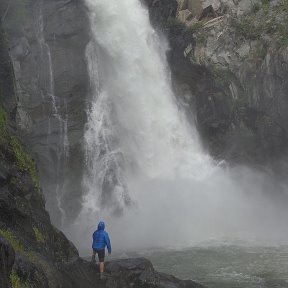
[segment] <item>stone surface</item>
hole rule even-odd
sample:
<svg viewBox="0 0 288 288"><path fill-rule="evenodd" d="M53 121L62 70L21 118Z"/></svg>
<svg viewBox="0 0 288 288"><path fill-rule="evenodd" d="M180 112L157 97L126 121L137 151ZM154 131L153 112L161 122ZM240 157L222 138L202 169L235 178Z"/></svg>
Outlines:
<svg viewBox="0 0 288 288"><path fill-rule="evenodd" d="M14 262L15 257L15 253L11 246L0 236L0 287L3 288L10 288L11 286L10 276Z"/></svg>
<svg viewBox="0 0 288 288"><path fill-rule="evenodd" d="M206 0L202 2L202 17L196 16L192 17L187 5L188 1L178 1L178 13L177 19L185 25L178 23L169 26L168 33L171 49L168 55L176 90L190 90L191 97L178 98L194 121L191 112L196 114L199 131L213 156L219 159L225 159L232 163L244 163L253 165L274 164L287 152L287 129L288 125L287 116L287 81L284 80L287 74L287 7L287 2L263 3L257 0L253 1L230 1ZM188 93L176 93L182 95Z"/></svg>
<svg viewBox="0 0 288 288"><path fill-rule="evenodd" d="M86 101L89 85L89 78L87 72L85 52L86 46L89 40L89 29L88 18L83 1L79 0L68 1L64 0L56 1L52 0L22 1L16 0L8 1L4 0L3 7L11 6L5 20L4 25L10 45L10 49L16 80L18 101L17 108L17 124L30 151L38 164L41 183L46 199L47 209L52 212L52 221L60 228L65 214L65 219L73 220L77 215L80 208L80 203L72 197L81 198L81 183L83 164L83 155L82 144L84 125L86 121Z"/></svg>
<svg viewBox="0 0 288 288"><path fill-rule="evenodd" d="M172 276L156 272L150 262L143 258L138 258L134 259L129 259L117 260L106 263L105 280L99 280L98 268L95 264L91 264L81 259L67 265L61 266L60 270L65 276L65 281L64 288L88 288L101 287L114 288L133 287L158 288L156 287L169 288L173 287L176 288L201 288L203 286L190 280L180 280Z"/></svg>
<svg viewBox="0 0 288 288"><path fill-rule="evenodd" d="M178 4L176 0L142 0L147 6L149 10L150 20L152 24L154 27L162 29L166 26L168 18L169 19L173 19L177 16L176 15Z"/></svg>

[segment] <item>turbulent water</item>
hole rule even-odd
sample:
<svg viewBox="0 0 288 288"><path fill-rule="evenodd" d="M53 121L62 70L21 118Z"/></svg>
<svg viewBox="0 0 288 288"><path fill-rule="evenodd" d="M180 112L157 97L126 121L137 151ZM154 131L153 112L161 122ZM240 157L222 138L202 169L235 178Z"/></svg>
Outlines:
<svg viewBox="0 0 288 288"><path fill-rule="evenodd" d="M102 0L86 0L91 24L91 41L87 48L87 56L91 85L91 105L87 106L88 120L85 136L86 165L87 169L83 181L85 193L82 210L75 224L66 231L78 246L82 253L88 253L90 245L90 236L100 218L105 220L112 239L113 247L117 250L126 250L153 246L164 247L171 245L187 246L209 239L217 239L224 237L251 239L264 239L269 242L285 242L287 238L287 213L284 203L287 187L281 183L275 182L265 174L256 172L243 167L228 170L213 162L201 147L196 129L188 123L171 87L170 74L166 60L167 43L154 31L150 24L147 9L137 0L110 0L109 3Z"/></svg>
<svg viewBox="0 0 288 288"><path fill-rule="evenodd" d="M269 247L261 246L225 245L221 245L203 246L180 250L173 250L143 251L140 255L149 258L152 262L157 270L174 275L183 279L191 279L203 284L207 287L212 288L288 288L288 246Z"/></svg>

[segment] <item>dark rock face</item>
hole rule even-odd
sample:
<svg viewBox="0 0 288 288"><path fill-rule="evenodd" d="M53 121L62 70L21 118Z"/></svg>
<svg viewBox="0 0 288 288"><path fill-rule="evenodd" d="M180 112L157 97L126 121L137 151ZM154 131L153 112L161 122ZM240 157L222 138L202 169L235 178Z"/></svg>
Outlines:
<svg viewBox="0 0 288 288"><path fill-rule="evenodd" d="M0 236L0 287L3 288L9 288L11 287L10 276L14 262L15 257L15 253L11 246Z"/></svg>
<svg viewBox="0 0 288 288"><path fill-rule="evenodd" d="M64 234L51 225L50 219L45 207L45 203L43 195L39 185L36 166L32 158L23 144L20 137L16 133L15 112L15 86L14 75L6 40L1 30L0 37L0 58L3 63L0 67L0 89L1 93L0 106L0 275L1 287L10 287L10 276L13 265L13 270L12 279L23 284L29 283L35 287L43 288L50 287L57 287L57 280L60 276L54 263L70 261L78 256L78 252L72 243L68 241ZM15 252L16 257L14 262Z"/></svg>
<svg viewBox="0 0 288 288"><path fill-rule="evenodd" d="M58 1L51 0L23 1L13 0L4 2L11 6L6 16L4 27L7 33L15 74L18 100L17 113L17 124L30 151L38 164L41 183L46 198L48 210L52 212L53 221L59 228L64 214L66 219L73 220L77 215L80 205L73 197L80 198L83 156L82 144L84 124L86 123L86 100L89 78L86 65L85 51L88 41L89 25L83 1L79 0L67 1L62 0Z"/></svg>
<svg viewBox="0 0 288 288"><path fill-rule="evenodd" d="M104 280L99 280L98 266L94 265L79 259L75 262L68 265L62 266L61 271L65 276L65 282L64 287L71 288L80 288L107 287L112 288L135 287L141 287L145 288L156 287L163 288L167 287L198 288L204 287L203 286L194 282L189 280L183 281L172 276L156 272L150 262L143 258L137 258L135 259L130 259L111 261L106 264L106 276Z"/></svg>
<svg viewBox="0 0 288 288"><path fill-rule="evenodd" d="M213 0L196 2L202 7L197 15L180 1L176 18L166 29L171 48L168 57L176 90L189 91L191 96L179 100L187 108L187 115L196 115L196 120L199 131L213 156L219 159L225 159L232 163L265 164L277 163L283 154L287 153L287 112L287 81L284 80L287 74L287 42L283 40L286 36L287 3L277 2L264 6L261 1L256 1L254 6L249 2L242 0L237 2ZM152 9L158 9L158 13L163 13L162 8L150 4L150 17L157 22L157 17L152 17L157 13ZM159 23L163 26L161 17ZM176 93L180 95L186 93Z"/></svg>
<svg viewBox="0 0 288 288"><path fill-rule="evenodd" d="M170 17L172 19L176 17L176 13L178 5L177 1L175 0L142 0L147 6L149 10L150 20L153 26L162 28L167 25L167 21Z"/></svg>

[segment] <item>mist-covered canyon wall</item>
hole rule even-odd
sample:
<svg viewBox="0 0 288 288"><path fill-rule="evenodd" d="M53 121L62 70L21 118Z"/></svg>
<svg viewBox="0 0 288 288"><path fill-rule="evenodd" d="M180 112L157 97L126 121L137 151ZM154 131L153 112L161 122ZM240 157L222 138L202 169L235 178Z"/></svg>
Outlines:
<svg viewBox="0 0 288 288"><path fill-rule="evenodd" d="M3 25L9 42L10 52L14 68L17 90L17 126L36 161L39 168L41 182L46 198L48 210L53 211L52 219L60 227L62 219L64 213L67 220L71 220L80 208L81 181L83 164L82 142L84 125L86 121L85 109L88 90L88 78L86 64L85 51L89 38L89 32L88 21L83 1L13 1L2 2L5 19ZM70 191L68 195L63 191Z"/></svg>
<svg viewBox="0 0 288 288"><path fill-rule="evenodd" d="M7 238L11 229L25 245L17 247L25 251L31 242L36 248L30 254L28 261L18 258L16 262L27 264L31 282L42 280L43 286L61 276L50 276L55 272L52 262L66 261L78 256L76 249L50 222L49 216L45 210L45 202L38 185L36 166L29 154L35 159L40 175L40 182L53 223L59 227L73 221L81 209L83 171L85 164L83 137L87 120L86 109L89 104L89 79L85 53L90 37L90 29L85 4L79 0L63 1L50 0L36 1L1 0L1 45L0 49L1 69L0 83L1 87L0 130L8 124L10 136L1 137L1 168L0 172L1 188L1 215L0 228ZM179 104L186 108L187 117L196 122L204 143L216 159L224 159L231 163L266 164L279 164L287 151L287 60L287 1L204 1L146 0L154 27L168 37L171 49L167 54L171 69L175 92L180 91L183 98L178 97ZM35 256L43 260L52 270L45 271L28 263ZM30 166L20 167L16 152L20 150L23 154ZM49 245L42 240L50 237Z"/></svg>
<svg viewBox="0 0 288 288"><path fill-rule="evenodd" d="M285 29L286 1L238 1L234 2L226 1L153 1L145 0L145 4L149 7L151 21L155 28L168 37L171 48L167 55L171 67L175 90L186 96L178 99L180 104L186 108L188 118L196 122L204 143L215 158L227 160L232 163L264 164L275 163L286 153L287 139L286 130L287 124L286 107L287 83L285 79L287 72L287 33ZM84 127L87 120L86 110L89 99L89 79L85 54L90 32L89 23L84 2L79 0L69 1L22 1L3 1L4 19L3 23L8 39L15 74L17 90L17 126L36 161L39 168L41 182L45 195L48 210L53 211L51 220L60 227L63 222L73 222L81 208L83 168L85 164L83 144ZM263 25L263 17L268 20Z"/></svg>

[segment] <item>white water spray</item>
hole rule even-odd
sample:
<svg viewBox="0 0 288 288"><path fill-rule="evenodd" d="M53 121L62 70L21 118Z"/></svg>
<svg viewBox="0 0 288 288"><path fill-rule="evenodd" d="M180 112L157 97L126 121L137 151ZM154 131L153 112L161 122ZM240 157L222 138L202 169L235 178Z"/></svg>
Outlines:
<svg viewBox="0 0 288 288"><path fill-rule="evenodd" d="M92 39L87 50L91 87L92 104L88 111L88 122L85 137L86 144L87 172L83 182L86 192L81 213L71 232L73 240L78 243L82 252L90 247L90 236L100 217L106 219L117 247L130 248L148 246L189 245L193 242L215 237L240 236L251 237L256 230L263 235L267 222L275 220L272 206L260 197L263 188L258 184L264 178L248 169L227 172L218 167L201 148L196 129L190 126L176 101L172 91L169 72L165 58L167 45L161 41L150 25L147 11L138 0L112 0L108 2L100 0L85 0L90 11L91 33ZM114 217L125 210L123 217ZM259 218L266 225L259 225ZM83 240L83 235L87 235L87 241ZM126 209L127 205L133 208Z"/></svg>

